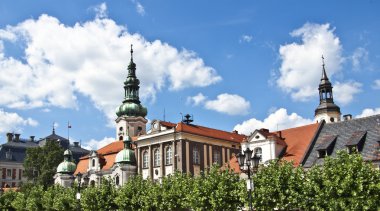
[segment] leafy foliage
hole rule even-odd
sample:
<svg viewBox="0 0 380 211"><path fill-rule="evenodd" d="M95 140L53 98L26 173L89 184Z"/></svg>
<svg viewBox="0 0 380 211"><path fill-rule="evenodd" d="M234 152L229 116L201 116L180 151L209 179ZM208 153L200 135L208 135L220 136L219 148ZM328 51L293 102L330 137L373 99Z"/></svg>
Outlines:
<svg viewBox="0 0 380 211"><path fill-rule="evenodd" d="M54 184L53 176L55 175L57 166L63 161L63 148L61 148L57 142L53 141L47 141L44 147L27 148L26 155L24 162L25 174L29 180L36 184L45 186L45 188Z"/></svg>
<svg viewBox="0 0 380 211"><path fill-rule="evenodd" d="M81 206L83 210L115 210L117 207L114 200L116 196L116 189L112 181L107 179L103 179L101 185L97 187L88 187L83 190L81 196Z"/></svg>
<svg viewBox="0 0 380 211"><path fill-rule="evenodd" d="M256 210L343 210L377 210L380 206L380 172L368 163L364 162L360 155L343 152L337 152L337 158L326 157L322 166L316 166L306 171L299 167L293 167L293 163L283 162L272 162L267 166L262 166L254 177L253 204ZM237 210L247 204L247 195L245 181L240 179L239 176L227 170L222 170L214 166L209 171L196 177L177 172L170 176L163 178L161 182L145 180L140 176L131 177L122 187L115 187L113 181L104 179L101 186L93 187L86 187L82 188L81 206L83 210L206 210ZM0 196L0 208L10 210L75 210L79 208L79 204L75 196L77 190L75 186L71 188L63 188L59 186L48 187L45 191L43 185L34 185L29 183L23 186L20 192L6 192Z"/></svg>

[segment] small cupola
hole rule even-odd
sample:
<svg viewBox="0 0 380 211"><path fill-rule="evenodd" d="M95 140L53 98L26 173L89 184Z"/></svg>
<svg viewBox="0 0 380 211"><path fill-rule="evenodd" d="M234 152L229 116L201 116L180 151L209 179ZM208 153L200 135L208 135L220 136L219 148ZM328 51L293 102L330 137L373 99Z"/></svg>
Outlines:
<svg viewBox="0 0 380 211"><path fill-rule="evenodd" d="M76 169L76 165L73 161L72 163L72 152L68 149L64 151L64 161L60 163L58 167L57 168L57 173L67 174L71 174L75 172Z"/></svg>
<svg viewBox="0 0 380 211"><path fill-rule="evenodd" d="M124 149L117 153L115 160L115 163L130 164L135 165L136 163L135 153L133 149L132 148L132 139L129 135L128 130L129 132L129 127L127 130L127 133L123 141L124 143Z"/></svg>

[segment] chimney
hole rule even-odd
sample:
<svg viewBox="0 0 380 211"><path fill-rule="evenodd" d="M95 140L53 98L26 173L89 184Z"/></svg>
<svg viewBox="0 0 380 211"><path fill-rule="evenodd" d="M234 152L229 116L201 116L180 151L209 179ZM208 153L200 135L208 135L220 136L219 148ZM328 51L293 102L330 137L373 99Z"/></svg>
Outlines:
<svg viewBox="0 0 380 211"><path fill-rule="evenodd" d="M10 142L12 141L13 137L13 133L7 133L6 135L7 137L7 141Z"/></svg>
<svg viewBox="0 0 380 211"><path fill-rule="evenodd" d="M35 136L30 136L30 141L33 142L35 141Z"/></svg>
<svg viewBox="0 0 380 211"><path fill-rule="evenodd" d="M282 131L278 131L278 134L279 138L282 138Z"/></svg>
<svg viewBox="0 0 380 211"><path fill-rule="evenodd" d="M19 142L20 140L20 134L15 134L15 142Z"/></svg>
<svg viewBox="0 0 380 211"><path fill-rule="evenodd" d="M237 134L238 134L238 131L237 130L233 130L232 133Z"/></svg>
<svg viewBox="0 0 380 211"><path fill-rule="evenodd" d="M73 142L75 147L79 147L79 142Z"/></svg>
<svg viewBox="0 0 380 211"><path fill-rule="evenodd" d="M262 132L269 133L269 129L263 128L261 128L260 131Z"/></svg>
<svg viewBox="0 0 380 211"><path fill-rule="evenodd" d="M352 120L352 115L350 114L345 114L347 115L343 115L344 122L345 121Z"/></svg>

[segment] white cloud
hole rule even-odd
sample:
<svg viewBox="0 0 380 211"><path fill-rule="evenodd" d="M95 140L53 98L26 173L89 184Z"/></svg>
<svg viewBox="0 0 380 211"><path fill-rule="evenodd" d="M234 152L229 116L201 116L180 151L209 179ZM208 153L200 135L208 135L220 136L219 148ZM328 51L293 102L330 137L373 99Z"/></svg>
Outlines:
<svg viewBox="0 0 380 211"><path fill-rule="evenodd" d="M304 118L295 113L288 114L286 109L284 108L280 108L262 121L254 118L247 120L240 124L237 124L234 128L234 130L240 131L238 132L241 133L248 135L254 131L254 130L264 128L268 129L271 131L283 130L284 129L300 126L312 123L312 120Z"/></svg>
<svg viewBox="0 0 380 211"><path fill-rule="evenodd" d="M113 139L115 138L109 137L105 137L101 140L100 140L90 139L92 140L85 142L87 143L82 144L82 147L88 150L97 150L117 140Z"/></svg>
<svg viewBox="0 0 380 211"><path fill-rule="evenodd" d="M0 109L0 133L11 132L20 132L22 131L22 127L26 126L30 126L34 127L38 125L38 122L35 120L31 118L26 118L26 119L20 116L16 113L12 113L6 112L2 109Z"/></svg>
<svg viewBox="0 0 380 211"><path fill-rule="evenodd" d="M350 82L340 83L341 82L336 82L334 85L334 99L338 104L345 105L349 104L354 99L354 95L360 93L362 84L357 82L351 81Z"/></svg>
<svg viewBox="0 0 380 211"><path fill-rule="evenodd" d="M368 62L368 51L364 48L360 47L356 49L351 57L353 69L355 70L359 70L360 69L363 62Z"/></svg>
<svg viewBox="0 0 380 211"><path fill-rule="evenodd" d="M136 5L136 9L139 15L140 14L142 16L146 15L145 14L145 10L141 3L139 2L137 2Z"/></svg>
<svg viewBox="0 0 380 211"><path fill-rule="evenodd" d="M291 37L301 37L302 39L301 43L294 42L289 44L283 45L279 48L280 57L282 61L277 81L277 85L283 90L291 95L294 100L303 101L310 100L318 95L317 88L321 77L322 67L322 63L321 56L323 55L325 59L327 74L331 76L337 73L341 69L341 65L343 61L342 52L342 47L339 39L334 33L334 28L330 28L330 24L316 24L306 23L304 26L291 32Z"/></svg>
<svg viewBox="0 0 380 211"><path fill-rule="evenodd" d="M96 12L96 18L106 18L108 16L107 11L107 7L106 2L105 4L104 2L94 7L94 11Z"/></svg>
<svg viewBox="0 0 380 211"><path fill-rule="evenodd" d="M201 93L196 94L198 95L193 96L189 96L187 99L187 104L193 104L191 105L197 106L204 102L204 101L208 98Z"/></svg>
<svg viewBox="0 0 380 211"><path fill-rule="evenodd" d="M238 95L224 93L219 95L218 95L216 100L210 100L206 101L204 105L206 109L213 110L221 113L225 113L229 115L244 115L249 113L250 105L250 103L242 97Z"/></svg>
<svg viewBox="0 0 380 211"><path fill-rule="evenodd" d="M185 49L179 50L159 40L147 41L142 35L129 33L125 27L118 25L111 19L98 17L90 21L69 26L63 24L57 19L48 15L41 15L37 20L29 19L15 26L7 26L4 33L12 33L6 37L18 37L12 42L26 42L21 46L25 46L23 60L4 56L0 47L0 96L1 94L0 104L12 108L34 108L39 107L44 108L52 106L66 108L77 108L77 94L79 93L89 97L97 108L104 112L112 123L115 117L115 109L123 100L123 82L127 74L127 68L130 57L130 44L134 45L134 60L137 65L137 75L141 82L140 96L144 100L155 100L156 93L167 87L171 90L178 90L190 87L204 87L218 82L222 79L213 68L205 65L202 59L198 57L195 53ZM100 4L99 14L106 13L106 4Z"/></svg>
<svg viewBox="0 0 380 211"><path fill-rule="evenodd" d="M380 79L376 80L375 80L373 85L372 88L375 89L380 89Z"/></svg>
<svg viewBox="0 0 380 211"><path fill-rule="evenodd" d="M252 41L253 37L254 36L248 35L242 35L239 41L240 43L244 42L248 43Z"/></svg>
<svg viewBox="0 0 380 211"><path fill-rule="evenodd" d="M380 114L380 108L370 109L372 108L367 108L363 110L361 114L357 115L356 118L358 118L370 116L378 114Z"/></svg>

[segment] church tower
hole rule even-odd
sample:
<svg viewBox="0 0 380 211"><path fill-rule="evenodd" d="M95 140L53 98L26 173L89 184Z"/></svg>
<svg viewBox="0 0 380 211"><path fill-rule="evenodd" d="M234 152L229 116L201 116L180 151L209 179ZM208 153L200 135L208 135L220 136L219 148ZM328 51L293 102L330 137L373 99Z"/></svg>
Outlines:
<svg viewBox="0 0 380 211"><path fill-rule="evenodd" d="M329 80L326 73L324 59L322 55L322 63L323 61L322 70L322 75L318 90L319 90L319 95L320 103L318 107L316 108L315 113L315 121L320 123L323 119L327 122L326 123L336 122L340 121L341 117L341 115L340 108L335 104L334 104L332 88L333 88L330 81Z"/></svg>
<svg viewBox="0 0 380 211"><path fill-rule="evenodd" d="M118 140L124 140L125 136L128 134L132 136L136 136L140 134L146 134L146 125L147 121L145 118L147 114L147 109L141 105L139 98L139 86L140 82L136 75L136 65L133 61L133 50L131 44L131 58L130 62L128 66L128 75L124 83L124 99L122 104L116 110L117 119L116 120L116 136ZM125 130L129 130L128 132Z"/></svg>

